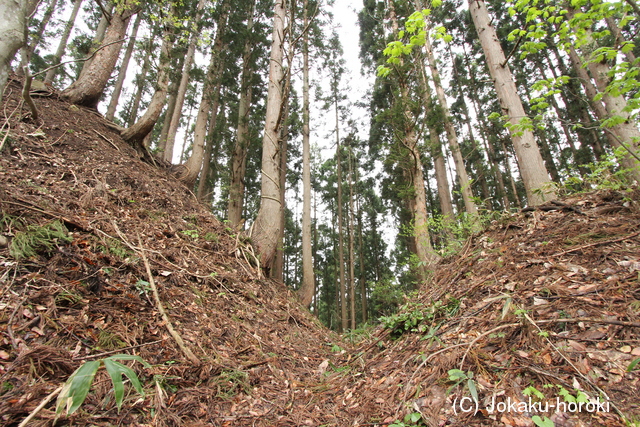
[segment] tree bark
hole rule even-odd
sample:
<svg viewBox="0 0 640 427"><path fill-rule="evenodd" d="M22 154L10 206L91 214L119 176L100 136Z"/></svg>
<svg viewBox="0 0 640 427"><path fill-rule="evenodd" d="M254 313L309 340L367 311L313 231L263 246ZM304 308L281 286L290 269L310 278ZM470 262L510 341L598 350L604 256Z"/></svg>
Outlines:
<svg viewBox="0 0 640 427"><path fill-rule="evenodd" d="M146 111L140 119L135 124L124 130L121 134L122 138L136 148L144 153L146 150L144 149L143 140L153 129L164 108L170 75L169 68L172 45L172 35L169 30L166 30L163 39L161 49L156 90Z"/></svg>
<svg viewBox="0 0 640 427"><path fill-rule="evenodd" d="M204 4L205 0L199 0L196 9L196 13L193 21L195 26L191 34L184 62L182 74L176 95L175 104L171 114L165 118L169 124L165 145L165 160L171 161L173 154L176 137L182 115L182 111L189 81L191 68L193 63L198 38L200 35L198 30L203 12ZM166 156L170 156L169 160Z"/></svg>
<svg viewBox="0 0 640 427"><path fill-rule="evenodd" d="M441 81L440 74L438 70L429 37L425 37L425 49L435 88L438 101L443 111L444 116L443 118L446 135L454 162L459 185L465 206L466 213L470 215L473 223L478 220L477 212L477 207L473 199L473 195L470 181L467 174L457 135Z"/></svg>
<svg viewBox="0 0 640 427"><path fill-rule="evenodd" d="M207 132L207 125L209 121L209 113L211 113L210 128L215 127L219 106L219 102L221 86L221 75L223 67L223 61L221 57L224 46L223 41L223 37L226 32L226 28L229 10L229 1L223 1L220 5L222 10L218 20L217 30L210 61L205 79L200 106L196 120L192 148L192 152L188 160L180 166L178 175L179 179L189 187L194 186L202 168L205 157L205 143Z"/></svg>
<svg viewBox="0 0 640 427"><path fill-rule="evenodd" d="M136 83L137 89L132 103L127 122L128 127L132 126L137 121L137 117L140 104L144 92L147 74L148 74L151 63L150 59L152 55L153 39L153 33L149 38L147 51L145 53L142 67L140 73L136 77Z"/></svg>
<svg viewBox="0 0 640 427"><path fill-rule="evenodd" d="M284 75L282 64L284 53L284 24L286 16L283 0L275 0L274 13L268 89L265 126L263 141L261 181L261 199L259 211L251 230L251 238L259 256L261 267L268 269L272 262L277 248L281 214L283 207L280 200L279 167L280 154L278 140L282 102L282 83Z"/></svg>
<svg viewBox="0 0 640 427"><path fill-rule="evenodd" d="M30 65L32 55L40 42L42 41L45 30L56 8L58 0L51 0L38 27L35 35L32 39L30 43L27 41L21 50L21 60L20 65L16 73L21 76L23 75L23 67Z"/></svg>
<svg viewBox="0 0 640 427"><path fill-rule="evenodd" d="M74 26L82 1L83 0L75 0L71 15L66 24L55 54L52 60L52 65L59 64L65 52L69 37ZM59 66L55 68L52 68L46 73L44 81L46 83L52 83L59 70Z"/></svg>
<svg viewBox="0 0 640 427"><path fill-rule="evenodd" d="M557 197L533 134L530 130L517 128L526 115L514 81L503 51L494 28L491 24L488 12L484 0L469 0L469 7L474 24L479 37L486 60L503 112L508 118L510 125L509 130L518 161L529 204L534 206Z"/></svg>
<svg viewBox="0 0 640 427"><path fill-rule="evenodd" d="M298 291L299 298L304 306L310 307L315 291L315 280L311 239L311 171L310 164L311 160L310 149L310 113L309 108L310 104L309 87L309 42L308 33L306 30L303 36L303 126L302 130L303 140L303 201L302 224L302 283ZM309 20L308 15L308 0L304 0L303 28L307 28Z"/></svg>
<svg viewBox="0 0 640 427"><path fill-rule="evenodd" d="M83 71L78 79L62 92L61 97L69 102L91 108L96 108L114 69L120 52L131 16L139 11L135 8L126 9L126 2L125 6L121 7L112 15L110 24L106 32L103 42L104 48L99 50L92 59L89 69L83 67Z"/></svg>
<svg viewBox="0 0 640 427"><path fill-rule="evenodd" d="M342 169L341 148L339 130L339 121L338 94L334 92L335 121L336 141L337 182L337 205L338 239L339 286L340 304L340 314L341 322L340 331L345 331L348 327L347 298L344 259L343 219L342 181Z"/></svg>
<svg viewBox="0 0 640 427"><path fill-rule="evenodd" d="M253 50L253 43L249 35L253 30L255 7L255 0L252 4L251 12L247 25L247 36L243 50L243 66L242 66L240 98L238 106L238 119L236 135L236 140L231 161L231 172L229 188L229 198L227 212L227 218L232 228L237 227L241 223L244 204L244 192L245 188L244 183L249 142L249 114L252 100L253 86L251 79L253 74L251 61Z"/></svg>
<svg viewBox="0 0 640 427"><path fill-rule="evenodd" d="M0 101L1 101L11 68L11 63L17 52L24 44L26 40L26 30L27 2L24 0L5 0L0 2Z"/></svg>
<svg viewBox="0 0 640 427"><path fill-rule="evenodd" d="M142 15L138 14L135 19L130 37L120 68L118 77L111 96L111 100L106 113L105 118L111 121L114 119L116 110L125 80L129 63L132 56L139 27Z"/></svg>

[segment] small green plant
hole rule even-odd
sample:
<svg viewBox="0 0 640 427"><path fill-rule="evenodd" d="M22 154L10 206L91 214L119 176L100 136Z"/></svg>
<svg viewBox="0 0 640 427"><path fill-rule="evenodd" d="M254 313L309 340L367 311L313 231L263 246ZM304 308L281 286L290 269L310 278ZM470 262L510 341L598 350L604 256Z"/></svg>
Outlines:
<svg viewBox="0 0 640 427"><path fill-rule="evenodd" d="M139 294L142 295L146 295L153 290L151 286L150 283L144 280L140 279L135 283L135 287Z"/></svg>
<svg viewBox="0 0 640 427"><path fill-rule="evenodd" d="M589 172L583 176L576 174L569 177L564 184L565 188L570 191L575 191L578 189L592 187L599 190L613 190L617 191L629 188L629 170L620 168L621 161L628 153L624 147L620 147L615 150L613 154L605 157L602 161L583 165Z"/></svg>
<svg viewBox="0 0 640 427"><path fill-rule="evenodd" d="M9 249L11 256L17 259L28 258L37 255L38 252L50 253L59 242L67 243L72 240L67 229L61 221L57 220L44 226L31 225L27 226L26 230L17 232L11 242Z"/></svg>
<svg viewBox="0 0 640 427"><path fill-rule="evenodd" d="M526 396L536 397L537 399L541 400L545 398L545 395L536 388L533 386L529 386L523 390L523 394Z"/></svg>
<svg viewBox="0 0 640 427"><path fill-rule="evenodd" d="M125 259L131 255L131 251L126 248L123 243L116 239L111 238L107 238L105 245L99 245L96 247L105 253L110 253L122 259Z"/></svg>
<svg viewBox="0 0 640 427"><path fill-rule="evenodd" d="M404 418L403 421L396 421L388 426L391 427L401 427L422 426L426 425L421 421L423 421L422 416L419 412L408 413Z"/></svg>
<svg viewBox="0 0 640 427"><path fill-rule="evenodd" d="M627 368L627 372L629 372L633 371L637 367L640 362L640 358L637 358L631 362Z"/></svg>
<svg viewBox="0 0 640 427"><path fill-rule="evenodd" d="M473 378L474 375L472 371L465 372L461 370L457 369L452 369L448 371L449 378L449 382L450 381L455 383L447 390L447 395L454 388L463 383L465 384L471 395L475 403L478 404L479 400L477 389L475 382Z"/></svg>
<svg viewBox="0 0 640 427"><path fill-rule="evenodd" d="M217 392L216 397L226 400L230 400L240 392L248 393L251 388L248 379L248 374L239 370L232 369L230 370L223 370L220 374L216 382L217 386Z"/></svg>
<svg viewBox="0 0 640 427"><path fill-rule="evenodd" d="M455 298L450 298L446 304L441 301L436 301L428 305L421 302L409 302L400 307L398 312L390 316L384 316L379 319L384 327L391 330L391 336L396 339L406 332L417 332L421 333L426 332L433 321L440 317L448 317L454 315L457 311L460 305L460 301Z"/></svg>
<svg viewBox="0 0 640 427"><path fill-rule="evenodd" d="M58 417L65 409L68 416L73 414L84 402L93 382L93 380L99 368L103 365L107 371L112 382L116 404L119 412L122 406L124 397L124 384L122 380L122 375L125 375L139 394L144 397L145 393L139 380L135 372L129 367L119 362L121 361L131 360L141 362L146 369L151 366L138 356L123 354L119 354L98 360L86 362L75 371L68 379L63 386L58 397L56 407L56 413Z"/></svg>
<svg viewBox="0 0 640 427"><path fill-rule="evenodd" d="M198 230L194 230L185 230L181 231L181 233L195 240L196 239L198 239L199 235Z"/></svg>
<svg viewBox="0 0 640 427"><path fill-rule="evenodd" d="M553 421L549 418L545 416L544 419L537 415L533 415L535 416L532 416L532 420L536 426L541 427L555 427L555 425Z"/></svg>
<svg viewBox="0 0 640 427"><path fill-rule="evenodd" d="M210 242L214 243L218 243L219 241L219 236L215 233L211 232L207 232L204 237L204 239Z"/></svg>

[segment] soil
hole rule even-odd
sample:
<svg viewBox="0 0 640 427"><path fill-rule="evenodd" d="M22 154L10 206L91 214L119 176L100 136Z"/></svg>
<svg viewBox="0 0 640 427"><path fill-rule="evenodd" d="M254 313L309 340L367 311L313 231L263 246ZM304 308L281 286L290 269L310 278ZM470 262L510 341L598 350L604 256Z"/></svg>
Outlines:
<svg viewBox="0 0 640 427"><path fill-rule="evenodd" d="M347 340L323 327L283 284L262 277L248 239L221 223L164 166L147 164L98 113L60 101L55 93L33 98L41 116L35 121L19 98L22 82L11 80L3 99L0 138L6 138L0 157L0 425L17 426L30 414L32 426L339 426L440 425L533 426L538 407L515 407L528 402L564 402L581 390L592 405L578 413L570 405L542 412L558 426L625 425L622 416L640 421L640 371L626 372L630 362L640 357L640 190L588 192L530 212L508 214L468 241L459 253L440 263L431 280L389 323ZM118 354L139 355L150 367L135 361L122 361L134 370L146 393L142 396L127 382L122 408L118 410L111 381L105 369L99 369L84 403L71 415L62 412L56 422L56 391L79 366ZM489 411L491 401L512 403L511 411ZM26 240L35 250L30 255L18 243ZM595 407L595 398L609 406ZM459 384L449 379L458 374Z"/></svg>

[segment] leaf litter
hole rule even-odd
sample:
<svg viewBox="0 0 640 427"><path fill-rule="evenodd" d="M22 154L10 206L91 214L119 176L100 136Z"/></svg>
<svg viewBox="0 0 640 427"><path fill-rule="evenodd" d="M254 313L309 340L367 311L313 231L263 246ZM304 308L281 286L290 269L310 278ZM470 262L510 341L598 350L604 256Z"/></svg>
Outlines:
<svg viewBox="0 0 640 427"><path fill-rule="evenodd" d="M35 99L41 114L38 124L20 114L0 119L11 128L11 138L0 159L0 232L9 242L0 248L0 424L17 425L84 363L123 353L142 357L152 368L131 363L146 391L143 399L127 385L121 412L117 407L107 371L99 370L87 398L78 411L57 421L57 425L96 426L126 425L153 426L386 426L405 419L431 426L530 426L547 416L556 426L625 425L621 416L640 420L640 375L626 369L640 354L640 227L639 190L627 193L608 191L583 194L544 209L507 215L467 242L459 254L443 261L412 303L430 313L422 324L397 336L379 325L368 338L352 345L322 326L283 284L262 278L242 240L213 216L166 169L141 162L138 156L98 114L75 109L53 97ZM53 245L24 258L10 256L10 239L29 227L50 227L56 220L66 228L70 241L52 239ZM580 393L609 404L607 410L578 412L565 407L538 412L522 403L569 401ZM201 363L192 363L170 334L156 303L141 254L145 254L165 312L184 344ZM47 402L28 425L52 426L55 419L55 401ZM19 83L10 81L3 111L19 110ZM513 410L489 411L495 402L510 402ZM455 310L444 312L433 308L435 300L448 307L455 301Z"/></svg>

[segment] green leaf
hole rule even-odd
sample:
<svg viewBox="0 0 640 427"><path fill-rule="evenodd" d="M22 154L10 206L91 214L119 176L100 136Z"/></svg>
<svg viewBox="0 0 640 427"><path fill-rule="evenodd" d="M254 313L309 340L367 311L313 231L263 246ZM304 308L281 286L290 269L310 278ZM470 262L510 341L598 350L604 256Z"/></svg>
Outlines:
<svg viewBox="0 0 640 427"><path fill-rule="evenodd" d="M638 358L636 359L630 363L628 367L627 366L627 371L630 372L635 369L635 368L640 362L640 358Z"/></svg>
<svg viewBox="0 0 640 427"><path fill-rule="evenodd" d="M118 354L109 357L105 359L118 360L124 361L128 360L132 360L140 362L145 368L151 368L151 365L142 358L140 356L125 354Z"/></svg>
<svg viewBox="0 0 640 427"><path fill-rule="evenodd" d="M432 0L431 5L435 8L441 6L442 2L442 0Z"/></svg>
<svg viewBox="0 0 640 427"><path fill-rule="evenodd" d="M448 371L450 381L456 381L463 380L467 378L467 375L462 371L458 369L452 369Z"/></svg>
<svg viewBox="0 0 640 427"><path fill-rule="evenodd" d="M477 389L475 383L472 379L468 379L467 381L467 385L473 399L476 404L479 403L479 399Z"/></svg>
<svg viewBox="0 0 640 427"><path fill-rule="evenodd" d="M141 396L145 395L144 391L135 372L131 368L116 361L111 358L104 359L105 367L111 378L113 384L116 403L119 412L122 405L124 394L124 386L122 380L122 375L125 375L129 379L136 390ZM138 356L132 356L133 358Z"/></svg>
<svg viewBox="0 0 640 427"><path fill-rule="evenodd" d="M543 419L539 416L535 415L531 418L535 425L539 427L554 427L555 425L553 421L547 417L543 417L545 418Z"/></svg>
<svg viewBox="0 0 640 427"><path fill-rule="evenodd" d="M101 360L87 362L75 371L69 378L64 385L58 397L56 407L56 413L60 414L65 407L68 415L74 413L83 403L88 393L96 373L100 365Z"/></svg>

